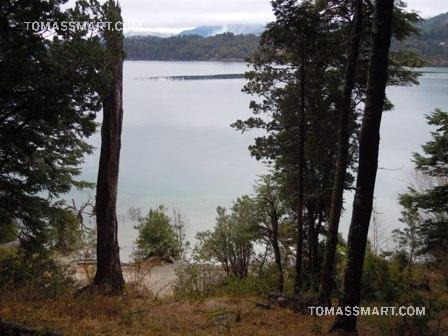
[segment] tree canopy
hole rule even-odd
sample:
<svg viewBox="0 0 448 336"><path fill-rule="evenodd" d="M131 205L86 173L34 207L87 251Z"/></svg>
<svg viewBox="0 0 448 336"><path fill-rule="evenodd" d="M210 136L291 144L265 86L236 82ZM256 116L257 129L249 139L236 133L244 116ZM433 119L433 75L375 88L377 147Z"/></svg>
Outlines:
<svg viewBox="0 0 448 336"><path fill-rule="evenodd" d="M167 38L163 38L151 36L139 36L127 37L124 42L124 46L128 59L133 60L149 60L172 61L178 60L187 61L243 61L250 56L257 47L259 39L256 35L235 35L231 33L225 33L210 37L204 37L196 35L190 36L175 36Z"/></svg>
<svg viewBox="0 0 448 336"><path fill-rule="evenodd" d="M432 139L422 146L423 153L414 153L414 162L417 170L420 174L420 183L409 186L408 191L400 196L400 203L404 208L402 221L408 226L402 231L398 231L400 237L404 237L409 236L410 230L417 236L420 243L419 255L428 253L438 258L448 252L448 131L448 113L437 108L434 112L427 116L428 124L436 128L432 133Z"/></svg>
<svg viewBox="0 0 448 336"><path fill-rule="evenodd" d="M24 22L69 21L87 21L96 15L96 9L80 2L72 9L64 11L61 7L65 0L24 2L16 1L3 3L0 7L0 70L1 74L0 87L0 226L18 225L21 239L43 239L52 211L63 206L57 200L60 195L67 192L73 187L84 187L86 183L77 179L84 156L93 150L85 140L96 131L95 114L102 108L98 93L105 86L108 76L101 76L103 55L99 38L86 31L35 31L27 28Z"/></svg>

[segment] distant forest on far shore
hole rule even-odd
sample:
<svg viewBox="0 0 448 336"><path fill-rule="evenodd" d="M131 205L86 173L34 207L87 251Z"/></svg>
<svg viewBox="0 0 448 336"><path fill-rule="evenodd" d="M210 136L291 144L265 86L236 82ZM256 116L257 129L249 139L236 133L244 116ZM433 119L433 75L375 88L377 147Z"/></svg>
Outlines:
<svg viewBox="0 0 448 336"><path fill-rule="evenodd" d="M165 38L150 36L135 36L124 38L124 48L128 60L149 60L172 61L245 61L257 49L259 42L259 37L255 35L235 35L231 32L208 37L196 35L186 36L176 36ZM403 42L392 41L391 51L409 51L417 53L427 66L448 66L448 12L426 20L422 21L420 35L411 37Z"/></svg>
<svg viewBox="0 0 448 336"><path fill-rule="evenodd" d="M209 37L203 37L198 35L188 36L177 36L166 38L151 36L137 36L129 37L124 40L124 47L128 60L149 60L172 61L176 60L187 61L244 61L255 51L259 43L259 38L255 35L235 35L231 33L225 33Z"/></svg>

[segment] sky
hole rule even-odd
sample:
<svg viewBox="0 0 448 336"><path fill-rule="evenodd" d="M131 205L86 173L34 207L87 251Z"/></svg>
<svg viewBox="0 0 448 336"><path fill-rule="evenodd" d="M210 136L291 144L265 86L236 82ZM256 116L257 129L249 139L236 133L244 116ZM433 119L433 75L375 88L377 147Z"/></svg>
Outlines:
<svg viewBox="0 0 448 336"><path fill-rule="evenodd" d="M252 24L263 24L272 20L273 16L269 0L149 0L121 0L121 2L126 30L151 31L155 31L165 33L176 33L188 28L193 28L202 25ZM407 0L408 8L415 10L424 18L431 17L448 11L448 0Z"/></svg>

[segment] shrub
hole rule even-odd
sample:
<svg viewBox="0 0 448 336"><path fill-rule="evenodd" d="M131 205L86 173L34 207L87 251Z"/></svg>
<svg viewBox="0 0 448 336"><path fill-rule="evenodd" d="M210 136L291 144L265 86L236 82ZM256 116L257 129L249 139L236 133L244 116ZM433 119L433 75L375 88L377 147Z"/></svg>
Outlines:
<svg viewBox="0 0 448 336"><path fill-rule="evenodd" d="M31 289L46 296L54 297L74 288L74 282L69 275L68 269L58 264L44 253L31 255L21 248L16 249L0 249L0 289L7 291L26 287Z"/></svg>
<svg viewBox="0 0 448 336"><path fill-rule="evenodd" d="M404 283L400 272L394 269L392 263L383 256L374 254L370 249L367 249L362 280L362 299L369 301L378 301L390 303L394 302L399 298L400 294L403 290Z"/></svg>
<svg viewBox="0 0 448 336"><path fill-rule="evenodd" d="M197 242L194 253L196 258L201 261L220 264L227 276L233 276L241 278L248 276L251 262L254 252L253 244L258 238L256 227L256 217L254 205L254 201L247 196L243 196L235 201L229 214L224 207L218 207L217 212L216 226L213 231L199 232L196 236Z"/></svg>
<svg viewBox="0 0 448 336"><path fill-rule="evenodd" d="M158 257L167 260L172 261L180 259L183 251L184 229L184 224L181 216L175 213L173 219L166 214L166 209L162 204L156 209L150 209L146 216L141 216L138 210L132 217L138 223L135 227L138 231L138 237L136 241L136 249L133 254L134 258L138 260L144 260L153 257Z"/></svg>
<svg viewBox="0 0 448 336"><path fill-rule="evenodd" d="M225 275L220 269L213 265L209 264L202 264L185 262L182 266L177 269L178 280L174 289L175 296L181 298L195 299L204 297L215 294L217 288L224 283Z"/></svg>
<svg viewBox="0 0 448 336"><path fill-rule="evenodd" d="M418 294L412 294L412 297L408 300L397 303L397 306L404 306L425 307L425 315L421 316L373 316L369 318L370 324L377 328L381 335L388 336L433 336L446 335L448 332L448 328L445 321L446 317L446 311L448 308L448 304L435 295L426 298Z"/></svg>
<svg viewBox="0 0 448 336"><path fill-rule="evenodd" d="M5 222L0 224L0 244L8 243L17 239L18 235L18 230L17 226L15 222Z"/></svg>
<svg viewBox="0 0 448 336"><path fill-rule="evenodd" d="M249 275L245 278L241 278L233 276L227 276L223 271L212 265L188 264L178 270L179 281L177 283L175 289L175 295L180 298L197 299L212 296L255 296L264 295L276 288L277 280L276 272L266 272L263 276Z"/></svg>

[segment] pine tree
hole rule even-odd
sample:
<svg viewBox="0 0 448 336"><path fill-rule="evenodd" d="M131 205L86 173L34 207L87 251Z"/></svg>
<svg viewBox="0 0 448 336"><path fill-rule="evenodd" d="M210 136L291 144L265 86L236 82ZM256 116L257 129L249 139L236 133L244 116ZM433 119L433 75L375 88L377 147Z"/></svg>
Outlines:
<svg viewBox="0 0 448 336"><path fill-rule="evenodd" d="M342 308L359 306L360 300L362 271L373 204L373 200L378 162L379 144L380 138L379 134L381 121L385 100L385 92L388 76L389 51L392 33L392 23L394 0L377 0L375 7L374 26L372 30L372 48L369 66L366 99L359 143L359 163L352 217L348 238L347 265L344 277L343 293L339 304ZM341 329L350 333L356 331L357 315L348 315L338 316L332 330Z"/></svg>
<svg viewBox="0 0 448 336"><path fill-rule="evenodd" d="M61 6L65 1L51 1L37 0L32 2L16 1L3 2L0 6L0 218L1 231L6 227L18 228L17 234L27 248L38 249L47 246L51 237L49 233L52 213L63 208L63 204L57 201L60 196L69 191L73 186L80 187L89 185L77 179L84 156L93 149L85 140L96 131L95 114L102 108L98 93L105 84L102 68L103 54L99 38L91 35L88 31L69 31L55 30L51 37L27 27L26 22L85 21L96 18L95 7L77 5L72 10L62 11Z"/></svg>
<svg viewBox="0 0 448 336"><path fill-rule="evenodd" d="M336 249L338 241L338 230L343 204L343 195L346 184L347 169L349 162L349 154L350 145L349 141L351 136L349 127L353 106L352 94L356 83L355 78L357 69L363 26L363 0L355 0L355 11L350 36L351 34L350 42L348 48L343 87L341 100L338 108L339 120L338 133L339 131L338 141L337 158L332 197L330 215L327 232L325 259L324 260L322 279L320 287L320 303L324 305L331 305L331 296L333 284L333 278Z"/></svg>
<svg viewBox="0 0 448 336"><path fill-rule="evenodd" d="M448 113L439 109L430 114L427 118L429 125L436 127L436 130L432 132L432 139L422 146L424 154L414 153L414 160L417 170L427 182L425 186L418 188L414 186L409 187L407 193L400 195L400 204L405 208L405 214L413 214L418 219L410 224L407 220L408 229L417 232L420 247L419 254L431 254L438 261L443 263L448 253L448 136Z"/></svg>

